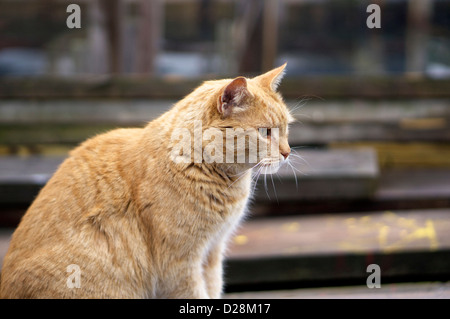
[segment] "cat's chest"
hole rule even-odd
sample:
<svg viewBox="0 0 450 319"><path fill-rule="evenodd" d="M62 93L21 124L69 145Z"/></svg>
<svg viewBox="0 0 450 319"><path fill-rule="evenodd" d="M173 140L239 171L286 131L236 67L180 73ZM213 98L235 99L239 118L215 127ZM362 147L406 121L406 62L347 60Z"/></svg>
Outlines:
<svg viewBox="0 0 450 319"><path fill-rule="evenodd" d="M237 191L231 201L230 198L232 196L227 195L220 206L219 204L218 210L211 213L217 217L218 229L220 233L227 232L232 232L240 222L246 213L248 207L249 195L249 190L244 188Z"/></svg>
<svg viewBox="0 0 450 319"><path fill-rule="evenodd" d="M234 233L238 226L241 222L246 213L247 209L248 201L248 197L243 198L243 199L232 204L224 205L221 212L209 212L213 217L214 222L210 224L211 228L205 234L207 245L208 252L210 248L215 246L218 242L227 242L231 234Z"/></svg>
<svg viewBox="0 0 450 319"><path fill-rule="evenodd" d="M250 183L246 183L244 181L237 187L231 187L211 193L210 198L212 198L213 203L210 202L211 209L216 211L222 218L225 223L232 223L241 218L243 213L246 209L248 202L250 190Z"/></svg>

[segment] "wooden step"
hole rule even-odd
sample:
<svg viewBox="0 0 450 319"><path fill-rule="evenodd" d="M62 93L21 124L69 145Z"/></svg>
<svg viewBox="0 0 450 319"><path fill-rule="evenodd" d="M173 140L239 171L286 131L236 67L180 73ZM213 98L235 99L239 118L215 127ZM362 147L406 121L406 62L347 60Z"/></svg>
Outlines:
<svg viewBox="0 0 450 319"><path fill-rule="evenodd" d="M40 190L50 178L60 164L64 159L64 157L48 157L32 156L28 157L10 156L0 157L0 204L21 204L30 205Z"/></svg>
<svg viewBox="0 0 450 319"><path fill-rule="evenodd" d="M303 187L301 191L297 191L295 180L280 181L275 177L277 196L286 196L286 194L280 194L284 184L289 184L293 188L285 187L291 192L287 194L298 194L297 198L293 195L291 199L278 200L272 190L271 177L267 182L269 190L269 195L266 194L264 185L259 185L258 199L251 205L251 213L256 216L280 216L304 214L312 214L358 212L363 212L391 210L427 209L446 208L450 207L450 168L385 168L380 170L376 183L376 189L373 195L367 198L335 197L324 198L304 197L299 193L303 191L308 192L309 180L302 181L303 175L298 180L299 189ZM323 188L318 186L318 192L323 189L324 195L332 186L323 182Z"/></svg>
<svg viewBox="0 0 450 319"><path fill-rule="evenodd" d="M142 124L155 118L171 108L178 101L174 99L147 99L139 98L117 99L77 99L73 100L63 99L23 99L1 99L0 108L0 124L78 124L88 124L103 123L129 125L137 125ZM337 124L352 123L386 123L397 124L404 129L419 130L434 129L442 127L450 117L450 111L448 104L450 97L438 99L390 99L365 99L325 100L317 98L291 99L286 100L286 104L295 118L301 123L313 123L317 125L331 123Z"/></svg>
<svg viewBox="0 0 450 319"><path fill-rule="evenodd" d="M196 87L209 78L190 79L179 77L172 77L154 78L135 76L112 76L108 77L100 76L87 79L42 77L36 78L0 78L0 99L16 99L20 98L37 99L55 99L62 98L75 99L98 98L117 99L134 98L163 99L179 99L188 94ZM280 90L284 97L294 99L305 96L315 96L323 99L362 98L380 99L385 98L391 99L408 98L418 99L423 98L449 98L450 94L448 89L450 80L446 79L432 79L424 77L389 76L374 77L323 76L287 77L280 86Z"/></svg>
<svg viewBox="0 0 450 319"><path fill-rule="evenodd" d="M333 150L299 151L303 159L293 157L292 167L287 165L281 169L277 177L266 175L259 178L256 197L258 200L267 201L299 200L317 198L368 198L375 192L378 174L376 155L372 150L353 150L347 151ZM25 203L31 203L39 190L47 181L63 160L63 157L49 157L31 156L27 157L8 156L0 158L0 203L16 204ZM276 196L274 191L273 186L276 190Z"/></svg>
<svg viewBox="0 0 450 319"><path fill-rule="evenodd" d="M290 164L282 166L276 175L260 175L258 179L257 192L255 196L258 201L272 202L326 199L358 199L371 198L376 190L379 173L376 153L372 149L349 150L304 150L300 149L290 155Z"/></svg>
<svg viewBox="0 0 450 319"><path fill-rule="evenodd" d="M372 289L368 288L367 285L327 287L294 289L286 290L260 291L228 293L224 295L224 299L450 299L450 282L415 282L413 283L396 283L382 284L380 288Z"/></svg>
<svg viewBox="0 0 450 319"><path fill-rule="evenodd" d="M287 100L287 104L298 121L291 125L290 134L290 142L292 146L305 145L325 145L338 142L392 142L403 143L413 141L425 143L447 143L450 139L450 111L448 98L441 99L401 100L359 100L355 99L322 101L318 99L306 101ZM177 100L169 99L150 100L135 98L130 98L125 100L91 99L74 100L60 99L19 99L3 100L0 104L0 145L12 146L17 145L76 144L94 135L119 127L141 127L170 108Z"/></svg>
<svg viewBox="0 0 450 319"><path fill-rule="evenodd" d="M303 282L310 283L335 280L358 280L364 285L368 276L367 267L370 263L380 265L382 280L406 277L436 278L440 277L450 279L450 209L430 210L392 211L330 215L302 216L250 220L242 226L233 239L233 243L229 250L227 268L228 286L239 286Z"/></svg>

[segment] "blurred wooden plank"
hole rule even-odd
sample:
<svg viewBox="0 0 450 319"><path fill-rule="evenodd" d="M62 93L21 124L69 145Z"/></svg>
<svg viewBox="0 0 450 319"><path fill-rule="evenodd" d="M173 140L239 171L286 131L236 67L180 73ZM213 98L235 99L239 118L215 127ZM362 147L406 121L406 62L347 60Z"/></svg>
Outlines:
<svg viewBox="0 0 450 319"><path fill-rule="evenodd" d="M312 99L286 100L286 103L299 124L313 124L317 125L359 123L384 123L397 125L403 129L415 130L420 129L440 129L445 128L450 120L450 99L423 99L389 100L354 99L348 100L323 100L311 98ZM159 99L132 98L128 99L8 99L0 100L0 123L87 123L120 123L128 125L152 120L170 108L178 100L172 99Z"/></svg>
<svg viewBox="0 0 450 319"><path fill-rule="evenodd" d="M362 138L355 141L342 139L338 134L330 135L324 135L323 131L321 136L311 136L310 140L307 135L312 131L303 128L297 133L292 129L290 141L291 146L318 144L325 144L334 149L347 149L351 150L365 148L371 148L376 150L378 154L378 163L381 168L401 167L406 168L414 168L423 167L427 168L450 167L450 147L447 136L437 136L437 133L427 134L422 134L420 142L412 142L408 139L394 140L383 142L376 142L378 138L363 142ZM23 147L28 147L41 154L51 154L57 149L63 152L67 152L71 148L83 141L94 136L125 125L105 122L97 124L80 124L62 123L57 125L41 124L0 124L0 148L2 154L8 154L8 148L13 154ZM306 134L297 140L295 134ZM302 154L302 148L299 148L299 154ZM146 124L140 123L141 128ZM330 136L330 140L325 138Z"/></svg>
<svg viewBox="0 0 450 319"><path fill-rule="evenodd" d="M367 265L374 263L380 266L382 279L398 276L450 276L450 209L439 210L374 212L367 214L357 214L304 216L274 219L251 220L243 226L234 238L228 254L227 275L229 285L260 284L298 282L316 282L322 280L339 280L360 279L364 284L368 274L366 270Z"/></svg>
<svg viewBox="0 0 450 319"><path fill-rule="evenodd" d="M300 157L291 154L290 162L292 166L286 165L280 168L276 175L260 175L257 186L256 201L261 202L289 201L327 199L356 199L371 198L375 192L379 175L376 153L369 149L352 151L342 150L299 150Z"/></svg>
<svg viewBox="0 0 450 319"><path fill-rule="evenodd" d="M349 192L351 183L347 182L346 188L336 190L336 193L328 198L321 198L317 192L315 196L310 196L308 186L313 184L314 189L319 191L323 190L325 195L339 184L335 181L328 183L323 179L321 185L314 185L313 181L305 180L303 175L298 174L298 186L292 181L279 180L275 177L277 196L289 197L285 194L281 194L288 186L283 187L279 184L286 184L292 188L286 192L293 198L285 200L278 200L273 193L273 187L269 176L267 180L267 184L270 191L270 196L267 195L261 181L256 195L256 199L251 207L251 216L280 216L295 215L358 212L393 210L424 209L450 208L450 168L400 168L381 168L376 184L376 188L371 197L363 198L342 197L336 196L344 191ZM304 192L305 190L307 196L294 198L293 194ZM364 181L359 180L359 186L365 186ZM361 194L362 190L356 190L354 195ZM341 183L348 180L347 176ZM369 185L369 180L365 181Z"/></svg>
<svg viewBox="0 0 450 319"><path fill-rule="evenodd" d="M267 177L269 197L264 188L263 176L260 180L255 198L250 207L252 216L274 216L372 211L395 209L425 209L450 207L450 170L446 168L435 169L425 168L405 169L393 168L391 169L383 169L379 176L374 194L370 197L361 190L355 190L355 193L342 198L337 196L345 191L348 193L354 190L348 185L370 185L370 179L352 179L348 176L328 182L325 176L316 176L316 185L312 176L308 179L303 175L297 173L297 185L293 176L285 177L280 180L274 175L274 181L277 192L277 197L273 194L271 177ZM4 166L6 172L4 176L13 175L10 181L4 179L0 186L0 200L2 204L0 220L0 225L16 225L23 213L36 195L43 184L57 166L57 162L50 165L48 169L42 171L42 164L20 164L23 159L17 161L18 157L12 157L12 164L5 164L0 161L0 172ZM31 173L29 180L22 174L32 168L36 165L36 173ZM342 191L335 185L346 184ZM304 190L306 194L298 194ZM333 188L338 190L333 194ZM329 196L324 199L320 196ZM356 198L358 194L363 196ZM20 166L13 163L18 162ZM14 165L18 167L14 170ZM307 188L312 185L312 189Z"/></svg>
<svg viewBox="0 0 450 319"><path fill-rule="evenodd" d="M8 249L11 236L13 232L13 229L4 228L0 228L0 268L2 264L3 266L3 261L4 257L6 254Z"/></svg>
<svg viewBox="0 0 450 319"><path fill-rule="evenodd" d="M286 98L318 97L323 99L340 98L369 98L378 99L387 98L391 99L412 98L417 98L448 97L450 93L448 89L450 86L450 80L437 80L425 78L409 78L392 76L386 77L381 76L377 77L364 78L356 77L314 77L304 78L285 78L280 86L280 90Z"/></svg>
<svg viewBox="0 0 450 319"><path fill-rule="evenodd" d="M64 98L161 98L178 99L188 94L206 78L200 79L129 77L99 77L95 79L43 78L0 78L0 99L10 98L15 99L19 98L36 99L43 98L47 99ZM392 76L388 77L376 77L367 78L330 76L326 77L313 77L298 78L286 77L279 88L285 98L299 99L307 97L318 97L323 99L342 98L350 99L361 98L388 99L413 98L450 98L450 80L446 79L410 78Z"/></svg>
<svg viewBox="0 0 450 319"><path fill-rule="evenodd" d="M380 199L387 200L409 199L414 200L429 198L433 198L450 199L450 170L447 168L440 168L430 169L418 168L414 169L406 168L398 168L394 169L385 169L380 179L379 184L380 186L375 196Z"/></svg>
<svg viewBox="0 0 450 319"><path fill-rule="evenodd" d="M150 79L146 77L107 77L100 76L97 78L93 78L81 80L62 78L43 78L39 79L33 78L4 78L0 79L0 99L12 98L41 99L69 98L74 99L99 98L127 98L178 99L192 91L192 90L202 82L198 80L177 79L173 78L167 79Z"/></svg>
<svg viewBox="0 0 450 319"><path fill-rule="evenodd" d="M388 100L311 101L301 107L303 102L287 101L297 121L290 126L290 145L323 145L349 142L356 143L363 142L378 143L382 141L391 143L406 142L447 143L450 139L450 110L447 99L425 99L421 100ZM150 100L140 98L111 100L110 99L56 99L46 100L9 99L0 101L0 144L6 145L21 144L78 143L94 134L109 128L124 126L143 126L170 108L177 101L164 99ZM44 136L51 136L50 140Z"/></svg>
<svg viewBox="0 0 450 319"><path fill-rule="evenodd" d="M46 144L69 145L73 146L81 142L98 134L104 133L110 130L117 128L117 124L100 124L96 125L82 124L61 124L55 125L31 124L9 124L7 125L0 125L0 144L12 146L22 145L31 146Z"/></svg>
<svg viewBox="0 0 450 319"><path fill-rule="evenodd" d="M348 149L371 148L377 151L379 165L381 169L398 168L446 168L450 167L450 145L447 141L437 142L428 142L419 138L418 141L411 141L405 140L405 144L393 141L372 142L368 141L364 142L331 142L328 147L339 149Z"/></svg>
<svg viewBox="0 0 450 319"><path fill-rule="evenodd" d="M450 121L443 119L435 122L438 126L425 129L413 129L403 127L403 121L382 123L378 122L347 122L339 123L327 122L315 123L311 122L295 123L290 127L289 140L292 145L320 145L341 142L360 142L362 141L375 142L383 141L388 142L409 142L413 141L420 142L448 142L450 139Z"/></svg>
<svg viewBox="0 0 450 319"><path fill-rule="evenodd" d="M5 184L9 183L14 184L21 184L25 183L33 185L37 185L41 186L47 182L47 181L56 170L65 157L48 157L33 156L29 157L0 157L0 184Z"/></svg>
<svg viewBox="0 0 450 319"><path fill-rule="evenodd" d="M374 193L378 172L375 154L369 150L345 151L333 150L335 151L306 151L301 154L312 165L308 165L303 162L293 162L294 170L286 167L280 170L278 178L271 182L273 177L261 177L256 198L262 201L273 200L298 200L316 198L368 198ZM0 203L31 203L39 189L47 182L64 157L49 157L31 156L27 157L8 156L0 158ZM266 193L263 184L269 178L269 186ZM299 174L293 170L302 171L302 176L295 177L294 173ZM277 195L274 194L273 185L277 188Z"/></svg>
<svg viewBox="0 0 450 319"><path fill-rule="evenodd" d="M132 125L143 125L167 111L175 104L175 100L159 100L138 99L116 100L70 100L64 99L62 100L6 100L0 101L0 124L43 124L47 125L56 124L104 124L123 125L127 126Z"/></svg>
<svg viewBox="0 0 450 319"><path fill-rule="evenodd" d="M321 287L319 288L307 288L284 290L241 292L228 293L224 295L224 299L450 299L450 283L436 282L402 283L382 283L381 287L376 289L370 289L361 281L358 286Z"/></svg>
<svg viewBox="0 0 450 319"><path fill-rule="evenodd" d="M450 122L442 128L425 130L417 130L403 129L397 124L363 123L357 123L327 124L323 123L319 124L313 123L293 124L290 129L289 138L290 146L342 144L351 142L359 144L364 142L369 144L384 141L393 145L403 142L408 143L415 140L417 146L431 143L430 149L441 144L445 149L449 148L443 143L448 143L450 139ZM108 115L105 119L93 124L94 117L87 119L85 123L79 123L62 122L53 124L43 123L34 123L0 124L0 144L8 145L59 144L76 144L97 134L116 128L125 126L130 127L144 127L147 123L143 117L140 122L127 123L112 121L108 121ZM396 152L400 154L405 148L401 147ZM125 118L124 122L128 122Z"/></svg>
<svg viewBox="0 0 450 319"><path fill-rule="evenodd" d="M31 204L41 188L48 180L56 170L59 165L62 161L64 157L44 157L35 156L31 157L0 157L0 203L5 204Z"/></svg>
<svg viewBox="0 0 450 319"><path fill-rule="evenodd" d="M337 99L321 99L317 97L306 97L295 100L287 99L286 102L292 113L299 123L347 123L351 122L392 123L400 123L405 120L424 119L432 119L441 118L445 120L450 118L450 99L347 99L343 100Z"/></svg>
<svg viewBox="0 0 450 319"><path fill-rule="evenodd" d="M307 254L343 253L376 252L392 253L398 251L414 249L415 250L434 251L438 249L450 249L450 209L393 211L360 213L312 215L257 219L252 220L242 226L235 236L229 254L230 258L261 258L269 256L284 256L284 257Z"/></svg>

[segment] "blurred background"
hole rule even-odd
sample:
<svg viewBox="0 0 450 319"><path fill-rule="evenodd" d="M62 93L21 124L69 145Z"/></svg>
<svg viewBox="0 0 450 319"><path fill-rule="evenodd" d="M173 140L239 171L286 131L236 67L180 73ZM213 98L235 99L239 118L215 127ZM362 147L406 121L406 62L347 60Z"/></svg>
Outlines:
<svg viewBox="0 0 450 319"><path fill-rule="evenodd" d="M375 297L396 297L395 290L403 297L449 297L450 257L450 0L76 0L0 0L0 263L7 249L10 235L35 196L70 150L88 137L119 127L142 126L166 110L206 79L256 75L287 62L287 72L280 89L297 120L290 130L290 143L295 151L290 164L276 176L260 178L250 217L233 239L227 266L227 292L253 291L250 297L275 289L292 289L284 297ZM366 284L368 264L380 265L383 285L381 289L367 289ZM81 27L70 29L66 23L71 13L66 10L70 3L79 4ZM368 28L369 4L380 6L381 28ZM293 288L340 286L343 290L300 291ZM359 291L341 287L359 284ZM281 296L272 292L264 297Z"/></svg>
<svg viewBox="0 0 450 319"><path fill-rule="evenodd" d="M76 0L81 9L81 29L68 29L66 25L68 0L19 0L15 1L1 0L0 76L52 76L65 77L118 74L142 74L152 76L175 76L194 77L256 73L289 61L288 76L323 75L402 75L408 73L416 73L436 78L450 77L449 9L449 2L445 0L423 0L419 1L393 0L354 1L262 0L155 0L151 1L139 0ZM378 4L382 12L382 28L373 30L366 26L367 8L370 3Z"/></svg>

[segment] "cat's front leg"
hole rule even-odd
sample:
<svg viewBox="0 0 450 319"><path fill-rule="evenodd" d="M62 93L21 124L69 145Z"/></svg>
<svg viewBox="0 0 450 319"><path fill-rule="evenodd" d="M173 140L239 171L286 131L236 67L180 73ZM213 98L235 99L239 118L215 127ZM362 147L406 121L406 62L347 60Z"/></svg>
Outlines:
<svg viewBox="0 0 450 319"><path fill-rule="evenodd" d="M204 279L208 293L210 298L217 299L221 298L223 290L223 262L224 244L220 243L210 251L204 264L203 265L203 269Z"/></svg>
<svg viewBox="0 0 450 319"><path fill-rule="evenodd" d="M165 293L162 294L165 298L174 299L209 299L210 297L208 293L207 287L203 277L202 271L203 273L201 262L196 263L188 263L179 266L177 270L173 272L174 276L166 281Z"/></svg>

